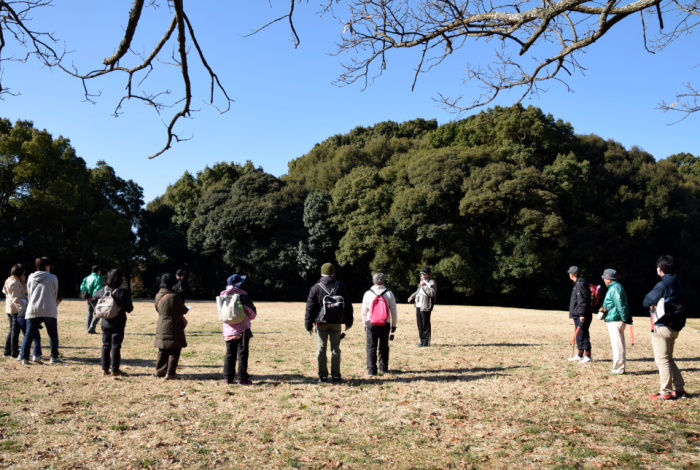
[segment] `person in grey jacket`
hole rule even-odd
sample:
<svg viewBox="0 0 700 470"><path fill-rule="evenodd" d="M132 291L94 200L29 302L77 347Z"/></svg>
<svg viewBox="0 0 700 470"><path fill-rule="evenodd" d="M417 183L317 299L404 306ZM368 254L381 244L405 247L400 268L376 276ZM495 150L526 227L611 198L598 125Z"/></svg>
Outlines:
<svg viewBox="0 0 700 470"><path fill-rule="evenodd" d="M58 294L58 280L56 276L50 273L50 260L45 257L35 259L35 264L37 271L30 275L27 282L28 296L28 303L25 315L27 330L23 340L20 352L22 365L29 365L29 347L31 343L39 334L39 328L43 322L46 327L50 342L51 352L50 363L60 363L58 348L59 346L57 326L57 306L62 302ZM34 363L41 363L39 360Z"/></svg>
<svg viewBox="0 0 700 470"><path fill-rule="evenodd" d="M409 297L408 303L415 301L417 324L419 334L420 342L417 346L422 347L426 347L430 346L431 336L431 314L435 303L437 287L436 282L431 276L431 268L425 267L420 270L421 278L417 291Z"/></svg>

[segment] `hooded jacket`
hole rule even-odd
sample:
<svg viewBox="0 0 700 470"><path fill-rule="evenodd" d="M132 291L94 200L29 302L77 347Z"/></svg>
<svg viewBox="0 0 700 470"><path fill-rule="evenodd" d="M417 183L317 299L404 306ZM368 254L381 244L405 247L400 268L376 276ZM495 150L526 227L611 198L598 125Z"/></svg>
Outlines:
<svg viewBox="0 0 700 470"><path fill-rule="evenodd" d="M663 297L664 301L664 308L666 315L661 319L655 323L655 326L663 326L671 328L676 331L680 331L685 326L686 322L685 299L683 287L675 274L665 274L652 290L646 296L643 302L644 308L651 308L652 305L656 305Z"/></svg>
<svg viewBox="0 0 700 470"><path fill-rule="evenodd" d="M18 314L27 302L27 288L26 283L22 283L18 277L10 276L5 282L2 291L6 296L6 313L11 314Z"/></svg>
<svg viewBox="0 0 700 470"><path fill-rule="evenodd" d="M98 291L103 288L104 284L104 280L102 276L92 272L89 276L85 277L81 284L80 291L81 294L87 293L86 297L91 297Z"/></svg>
<svg viewBox="0 0 700 470"><path fill-rule="evenodd" d="M575 318L584 317L587 319L592 317L591 305L590 298L591 298L590 285L586 280L581 277L579 277L576 281L572 290L570 301L569 314L569 318Z"/></svg>
<svg viewBox="0 0 700 470"><path fill-rule="evenodd" d="M346 285L342 282L336 280L335 276L323 276L310 290L307 301L305 319L305 327L307 331L311 331L314 324L320 321L320 317L322 313L323 298L327 295L319 283L324 285L328 291L332 290L336 282L339 284L336 294L342 296L344 300L345 308L343 318L341 323L346 325L349 329L353 324L353 309Z"/></svg>
<svg viewBox="0 0 700 470"><path fill-rule="evenodd" d="M49 272L41 271L37 271L30 275L27 282L28 296L28 304L25 317L29 319L46 317L47 318L57 318L58 278Z"/></svg>
<svg viewBox="0 0 700 470"><path fill-rule="evenodd" d="M603 302L603 306L606 310L605 322L610 322L621 321L627 323L631 320L630 311L625 290L618 281L613 281L608 287L607 293Z"/></svg>
<svg viewBox="0 0 700 470"><path fill-rule="evenodd" d="M417 291L411 295L415 298L415 307L423 311L432 311L435 303L437 287L436 282L431 276L427 279L421 279L424 281L424 285L419 285Z"/></svg>

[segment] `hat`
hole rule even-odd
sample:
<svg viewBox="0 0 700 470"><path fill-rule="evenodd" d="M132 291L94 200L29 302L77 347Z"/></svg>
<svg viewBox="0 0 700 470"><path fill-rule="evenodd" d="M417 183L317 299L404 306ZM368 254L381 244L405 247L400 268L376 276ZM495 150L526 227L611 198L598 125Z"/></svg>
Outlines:
<svg viewBox="0 0 700 470"><path fill-rule="evenodd" d="M615 280L619 280L617 274L616 270L612 269L605 269L603 275L600 277L603 279Z"/></svg>
<svg viewBox="0 0 700 470"><path fill-rule="evenodd" d="M335 268L333 264L329 263L326 263L322 265L321 272L322 275L335 275Z"/></svg>
<svg viewBox="0 0 700 470"><path fill-rule="evenodd" d="M423 267L420 272L422 274L431 274L431 270L430 268L426 266L427 267Z"/></svg>
<svg viewBox="0 0 700 470"><path fill-rule="evenodd" d="M567 273L570 274L580 274L580 269L576 266L572 266L568 269Z"/></svg>
<svg viewBox="0 0 700 470"><path fill-rule="evenodd" d="M163 288L170 289L177 283L177 279L171 274L164 274L161 278L161 284L160 282L159 288Z"/></svg>
<svg viewBox="0 0 700 470"><path fill-rule="evenodd" d="M176 272L176 276L185 276L186 273L185 272L183 269L178 269Z"/></svg>
<svg viewBox="0 0 700 470"><path fill-rule="evenodd" d="M236 287L240 287L240 286L247 278L248 277L244 275L234 274L228 278L227 281L227 285L231 285Z"/></svg>

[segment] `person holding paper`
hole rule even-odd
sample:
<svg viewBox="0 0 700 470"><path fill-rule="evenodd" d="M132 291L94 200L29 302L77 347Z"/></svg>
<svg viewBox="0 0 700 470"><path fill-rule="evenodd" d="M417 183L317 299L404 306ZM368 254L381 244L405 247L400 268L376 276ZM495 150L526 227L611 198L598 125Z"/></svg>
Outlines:
<svg viewBox="0 0 700 470"><path fill-rule="evenodd" d="M605 315L604 319L606 323L610 337L613 355L613 363L612 374L621 375L625 373L626 361L626 349L624 332L626 324L632 324L632 319L625 290L620 283L616 271L612 269L606 269L601 277L608 288L601 310Z"/></svg>
<svg viewBox="0 0 700 470"><path fill-rule="evenodd" d="M682 375L673 358L673 354L675 342L686 322L685 299L683 288L675 273L674 257L670 256L661 256L657 262L657 274L662 278L646 296L643 303L644 307L650 309L653 329L651 336L655 359L660 375L660 392L649 396L648 398L666 400L688 397ZM663 305L663 311L659 306Z"/></svg>

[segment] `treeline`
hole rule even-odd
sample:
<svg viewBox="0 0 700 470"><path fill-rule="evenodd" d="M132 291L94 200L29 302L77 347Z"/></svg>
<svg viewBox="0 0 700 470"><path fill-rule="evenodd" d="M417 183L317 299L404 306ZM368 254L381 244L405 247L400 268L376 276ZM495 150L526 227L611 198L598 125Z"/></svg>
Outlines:
<svg viewBox="0 0 700 470"><path fill-rule="evenodd" d="M430 264L440 287L439 302L503 305L542 308L565 308L571 290L566 268L577 264L589 280L597 284L604 268L617 268L632 305L641 313L641 298L656 282L655 261L662 253L676 256L692 310L698 304L699 252L700 159L685 153L657 161L648 152L593 135L576 135L571 125L533 108L495 108L465 119L440 126L434 121L386 122L331 137L290 163L288 174L278 178L251 164L219 163L194 175L186 173L143 211L125 210L140 201L140 188L111 174L112 184L100 186L100 175L109 173L107 165L89 170L82 166L98 195L90 202L134 229L125 236L127 250L93 250L90 243L81 246L79 235L56 238L57 244L39 244L43 236L35 230L27 233L14 219L6 230L6 205L27 207L32 182L1 206L3 243L10 231L14 237L0 252L5 265L40 248L80 252L81 276L93 259L131 271L135 295L150 296L156 291L160 274L185 267L193 297L213 298L233 271L250 275L246 287L256 299L304 300L324 261L334 262L354 297L360 298L373 271L385 271L390 288L402 296L415 287L419 267ZM62 226L62 217L82 218L69 210L53 211L48 227ZM128 188L131 196L111 197L115 187ZM86 229L100 227L100 221L88 216ZM66 141L59 139L66 147L62 153L75 154ZM1 139L15 131L9 124ZM122 237L110 229L108 239ZM99 233L88 240L99 243Z"/></svg>

